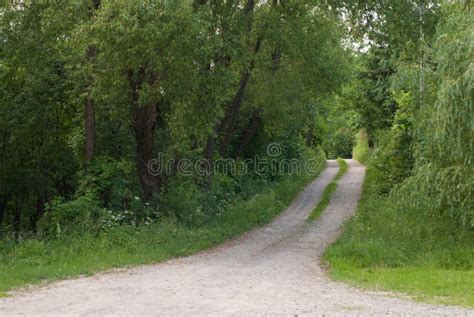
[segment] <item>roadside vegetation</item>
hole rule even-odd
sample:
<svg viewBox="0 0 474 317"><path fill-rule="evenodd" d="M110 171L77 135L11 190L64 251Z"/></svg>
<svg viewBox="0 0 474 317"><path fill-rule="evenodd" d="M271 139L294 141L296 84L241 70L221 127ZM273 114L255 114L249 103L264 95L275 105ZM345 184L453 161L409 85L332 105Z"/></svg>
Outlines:
<svg viewBox="0 0 474 317"><path fill-rule="evenodd" d="M343 237L325 254L334 276L357 285L403 291L431 301L472 305L474 218L473 56L474 20L472 0L452 1L430 0L392 1L367 0L281 1L234 0L230 1L149 1L74 0L68 1L14 1L0 5L0 292L29 283L89 273L108 268L141 263L150 263L204 249L269 220L283 208L310 177L321 170L324 158L353 158L369 166L358 215L348 225ZM337 183L331 183L311 218L316 218L328 203Z"/></svg>
<svg viewBox="0 0 474 317"><path fill-rule="evenodd" d="M353 149L352 154L353 158L359 162L366 165L370 159L371 151L368 144L368 139L367 134L364 129L362 129L356 134L355 141L355 145Z"/></svg>
<svg viewBox="0 0 474 317"><path fill-rule="evenodd" d="M467 230L460 230L455 220L450 217L430 217L420 211L432 211L434 203L426 200L418 202L417 212L398 195L381 195L381 186L385 176L373 166L369 165L361 198L356 215L346 226L340 239L325 252L324 259L329 264L331 276L339 280L366 288L404 292L416 299L437 303L474 306L474 236Z"/></svg>
<svg viewBox="0 0 474 317"><path fill-rule="evenodd" d="M0 6L0 291L36 282L86 274L113 267L156 262L174 256L184 255L216 244L268 221L285 207L306 182L320 172L325 160L317 130L319 115L328 106L324 101L339 91L350 71L351 51L339 45L347 32L336 12L328 6L315 3L258 2L253 0L231 1L72 1L57 2L43 1L13 1Z"/></svg>
<svg viewBox="0 0 474 317"><path fill-rule="evenodd" d="M334 193L338 186L338 182L347 171L348 170L348 166L344 159L338 158L337 161L339 165L339 170L334 178L327 186L324 191L320 200L317 205L308 218L308 221L314 221L318 219L321 214L326 208L329 204L333 193Z"/></svg>
<svg viewBox="0 0 474 317"><path fill-rule="evenodd" d="M398 8L380 6L381 13L388 19L381 27L387 37L382 41L389 42L390 46L372 46L363 61L360 72L351 88L360 93L353 103L363 100L364 107L358 106L349 110L357 114L356 127L365 131L357 136L354 157L368 166L363 192L356 216L348 223L341 238L327 250L325 257L334 278L367 288L400 291L420 300L437 303L474 306L474 139L472 135L473 104L472 65L473 56L474 18L469 0L464 3L441 3L429 6L421 4L405 7L400 20L418 19L421 29L403 34L412 34L412 40L399 42L401 34L390 33L390 29L402 30L404 26L398 24L393 11ZM378 116L383 110L387 115Z"/></svg>
<svg viewBox="0 0 474 317"><path fill-rule="evenodd" d="M271 220L284 209L309 182L314 179L315 173L294 175L257 188L247 198L239 197L228 203L222 214L199 226L188 226L177 219L168 217L156 222L141 226L121 225L96 233L89 231L77 231L56 239L42 240L33 239L25 240L20 243L13 241L0 241L0 294L5 295L8 290L34 283L44 282L90 274L107 269L132 265L156 263L174 257L187 255L216 245L243 233L254 227L263 225ZM323 154L315 157L318 163L313 171L318 173L326 166Z"/></svg>

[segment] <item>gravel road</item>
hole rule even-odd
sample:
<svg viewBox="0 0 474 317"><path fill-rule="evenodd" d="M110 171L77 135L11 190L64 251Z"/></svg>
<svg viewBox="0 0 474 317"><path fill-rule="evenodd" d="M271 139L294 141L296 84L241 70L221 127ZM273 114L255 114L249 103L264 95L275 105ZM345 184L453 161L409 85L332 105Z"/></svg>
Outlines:
<svg viewBox="0 0 474 317"><path fill-rule="evenodd" d="M347 160L350 169L340 181L328 207L317 222L305 223L306 219L321 196L323 190L337 172L338 166L335 161L328 161L327 167L295 200L283 213L270 224L211 250L187 257L170 260L161 264L111 271L84 278L63 281L26 291L15 292L12 297L0 299L0 316L19 315L61 315L99 316L104 315L207 315L219 316L226 315L292 315L415 315L431 316L438 315L474 316L474 310L445 306L438 306L418 303L386 293L362 291L338 282L331 281L320 266L319 259L326 247L335 240L340 233L342 224L354 213L361 191L365 168L354 160Z"/></svg>

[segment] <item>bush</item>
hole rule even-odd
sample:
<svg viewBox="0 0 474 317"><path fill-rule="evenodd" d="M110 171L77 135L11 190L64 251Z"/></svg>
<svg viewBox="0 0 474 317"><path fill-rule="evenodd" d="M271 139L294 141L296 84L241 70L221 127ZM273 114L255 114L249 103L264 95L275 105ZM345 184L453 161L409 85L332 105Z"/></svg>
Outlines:
<svg viewBox="0 0 474 317"><path fill-rule="evenodd" d="M129 209L134 197L139 196L141 192L135 176L135 168L131 162L124 160L118 161L107 158L98 158L83 171L79 174L78 188L76 195L77 197L90 194L95 195L99 201L100 205L115 210L124 210Z"/></svg>
<svg viewBox="0 0 474 317"><path fill-rule="evenodd" d="M452 269L469 269L474 267L474 235L462 229L455 218L439 215L433 217L432 211L436 209L436 200L413 188L409 189L413 192L417 192L416 199L400 192L393 193L388 196L380 196L379 181L385 177L380 171L369 164L361 198L356 216L349 222L344 233L337 243L329 248L326 257L329 261L341 259L358 268L383 267L424 266Z"/></svg>
<svg viewBox="0 0 474 317"><path fill-rule="evenodd" d="M356 138L355 145L353 149L353 158L359 162L363 164L367 165L371 155L371 153L368 142L368 137L366 131L363 129L357 133Z"/></svg>
<svg viewBox="0 0 474 317"><path fill-rule="evenodd" d="M139 189L133 180L133 167L128 161L115 161L104 158L99 158L89 165L87 169L79 175L78 189L74 197L67 199L59 196L46 205L45 212L38 224L39 235L44 238L58 237L74 232L83 233L87 232L95 234L119 225L127 225L148 224L158 219L160 215L156 206L142 201L138 195Z"/></svg>
<svg viewBox="0 0 474 317"><path fill-rule="evenodd" d="M334 159L339 157L344 158L352 158L352 149L354 146L354 142L355 142L352 130L347 128L342 128L337 131L325 141L323 146L328 157L329 158Z"/></svg>
<svg viewBox="0 0 474 317"><path fill-rule="evenodd" d="M453 230L460 234L462 233L474 236L474 197L473 193L474 185L474 171L468 166L460 166L440 167L433 164L427 164L418 168L415 174L409 178L394 190L392 194L393 198L398 201L406 208L413 210L423 215L423 217L432 219L443 222L447 225L450 224Z"/></svg>
<svg viewBox="0 0 474 317"><path fill-rule="evenodd" d="M72 200L67 201L62 198L56 198L50 203L46 205L46 211L38 223L38 230L40 235L45 238L52 237L58 237L64 234L70 233L74 231L88 232L92 232L100 230L100 224L103 218L107 216L107 210L100 206L99 199L92 193L89 192Z"/></svg>
<svg viewBox="0 0 474 317"><path fill-rule="evenodd" d="M190 226L203 223L207 217L203 208L204 195L203 191L194 181L191 177L183 176L179 176L174 179L171 182L167 187L159 199L159 201L163 209L168 216L176 217L180 222Z"/></svg>

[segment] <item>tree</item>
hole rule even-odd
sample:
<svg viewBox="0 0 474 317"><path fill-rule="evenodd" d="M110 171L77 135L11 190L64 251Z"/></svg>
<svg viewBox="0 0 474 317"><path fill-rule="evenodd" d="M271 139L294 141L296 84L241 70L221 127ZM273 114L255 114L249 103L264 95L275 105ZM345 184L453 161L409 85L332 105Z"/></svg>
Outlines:
<svg viewBox="0 0 474 317"><path fill-rule="evenodd" d="M95 151L95 114L94 101L92 97L90 92L91 88L89 83L87 90L85 100L84 112L85 118L84 120L85 124L85 160L87 164L93 159ZM93 64L96 58L97 52L96 45L92 44L87 47L86 54L86 59L89 63ZM89 11L90 11L89 15L93 18L100 5L100 0L92 0L91 2Z"/></svg>
<svg viewBox="0 0 474 317"><path fill-rule="evenodd" d="M3 8L0 29L0 40L2 44L0 51L0 75L1 79L0 90L0 130L1 166L0 185L1 217L11 230L17 233L25 228L35 229L37 221L42 215L46 204L56 195L67 196L73 190L74 172L77 165L73 159L72 152L67 143L73 115L73 110L68 103L67 92L70 88L65 65L67 35L81 14L80 7L66 5L52 6L44 3L32 2L26 5Z"/></svg>

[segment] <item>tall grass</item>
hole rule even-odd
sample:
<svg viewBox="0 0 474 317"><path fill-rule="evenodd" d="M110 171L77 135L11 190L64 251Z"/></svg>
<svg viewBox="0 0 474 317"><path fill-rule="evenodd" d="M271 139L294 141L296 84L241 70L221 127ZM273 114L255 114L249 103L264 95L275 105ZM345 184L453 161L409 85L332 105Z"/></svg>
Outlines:
<svg viewBox="0 0 474 317"><path fill-rule="evenodd" d="M382 146L371 159L357 215L350 221L342 237L327 252L325 256L330 265L334 276L360 285L406 292L427 300L474 306L474 142L472 125L473 103L473 81L474 15L470 6L457 2L450 2L440 7L440 17L434 41L430 45L433 64L424 69L427 88L421 96L417 87L413 89L400 101L394 123L388 135L390 142L382 142ZM360 161L366 162L362 134L353 155Z"/></svg>
<svg viewBox="0 0 474 317"><path fill-rule="evenodd" d="M383 176L377 169L369 165L361 199L356 216L348 223L341 238L327 250L324 257L331 268L331 274L336 278L362 286L381 289L402 291L428 301L474 306L474 235L460 229L456 219L445 215L431 216L420 210L431 210L434 202L429 199L417 199L416 210L395 195L381 196L378 184ZM435 281L444 274L447 280ZM402 274L410 274L412 282ZM433 272L431 279L425 272Z"/></svg>

